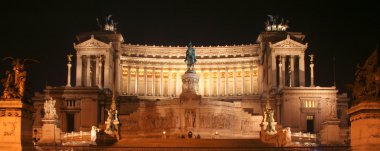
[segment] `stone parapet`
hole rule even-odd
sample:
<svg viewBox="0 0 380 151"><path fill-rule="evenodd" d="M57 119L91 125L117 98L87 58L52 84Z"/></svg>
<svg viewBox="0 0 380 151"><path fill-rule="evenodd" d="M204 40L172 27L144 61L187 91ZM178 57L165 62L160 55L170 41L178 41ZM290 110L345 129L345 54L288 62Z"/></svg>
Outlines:
<svg viewBox="0 0 380 151"><path fill-rule="evenodd" d="M32 142L32 134L33 114L34 110L33 106L24 103L19 99L0 99L0 136L1 134L0 141L0 149L15 150L22 150L29 147L33 145Z"/></svg>
<svg viewBox="0 0 380 151"><path fill-rule="evenodd" d="M350 117L351 125L350 131L351 133L350 138L351 136L351 145L353 150L380 150L380 135L379 131L380 125L380 101L363 101L358 104L352 107L347 111Z"/></svg>

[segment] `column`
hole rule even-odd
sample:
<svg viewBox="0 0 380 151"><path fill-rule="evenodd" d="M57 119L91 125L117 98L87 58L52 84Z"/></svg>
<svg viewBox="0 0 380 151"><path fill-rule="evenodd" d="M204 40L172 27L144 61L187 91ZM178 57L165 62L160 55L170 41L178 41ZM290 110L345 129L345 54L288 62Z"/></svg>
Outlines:
<svg viewBox="0 0 380 151"><path fill-rule="evenodd" d="M315 55L312 54L308 56L310 56L310 77L311 75L310 80L311 80L310 83L311 88L312 87L316 86L314 84L314 69L313 56Z"/></svg>
<svg viewBox="0 0 380 151"><path fill-rule="evenodd" d="M281 74L283 75L282 78L282 85L285 86L286 86L286 78L285 80L286 76L285 69L287 67L286 64L286 56L282 56L282 59L281 59L283 67L281 70Z"/></svg>
<svg viewBox="0 0 380 151"><path fill-rule="evenodd" d="M241 71L242 69L241 74L241 95L244 96L245 94L244 95L245 90L244 86L245 80L244 82L245 78L244 80L245 76L244 78L245 75L244 68L245 70L244 65L242 65L242 67Z"/></svg>
<svg viewBox="0 0 380 151"><path fill-rule="evenodd" d="M155 90L155 79L156 75L155 71L155 67L152 67L152 96L155 96L156 95Z"/></svg>
<svg viewBox="0 0 380 151"><path fill-rule="evenodd" d="M163 96L163 89L164 91L163 86L163 66L161 66L160 77L160 96Z"/></svg>
<svg viewBox="0 0 380 151"><path fill-rule="evenodd" d="M233 71L233 95L236 96L236 66L234 66Z"/></svg>
<svg viewBox="0 0 380 151"><path fill-rule="evenodd" d="M135 80L135 96L136 96L140 95L138 94L139 92L138 93L139 89L139 67L140 66L136 65L136 69Z"/></svg>
<svg viewBox="0 0 380 151"><path fill-rule="evenodd" d="M119 71L117 75L115 76L117 76L119 80L118 79L119 87L119 92L120 90L119 94L121 94L125 93L123 82L124 82L123 77L123 65L121 64L117 65L119 66Z"/></svg>
<svg viewBox="0 0 380 151"><path fill-rule="evenodd" d="M115 84L115 89L117 90L113 90L116 92L114 93L122 94L120 93L121 91L121 86L122 82L121 80L122 70L121 66L122 67L120 63L121 61L120 62L120 57L116 56L113 57L115 57L114 60L113 64L114 66L114 70L115 70L112 75L115 78L112 83L113 83L114 86Z"/></svg>
<svg viewBox="0 0 380 151"><path fill-rule="evenodd" d="M203 96L204 96L204 92L205 82L204 69L200 69L201 71L199 85L200 83L200 95Z"/></svg>
<svg viewBox="0 0 380 151"><path fill-rule="evenodd" d="M148 67L144 66L144 95L147 96L148 94L148 88L147 73L147 68Z"/></svg>
<svg viewBox="0 0 380 151"><path fill-rule="evenodd" d="M127 90L128 95L131 95L130 87L131 79L131 67L132 66L128 65L128 77L127 81L128 79Z"/></svg>
<svg viewBox="0 0 380 151"><path fill-rule="evenodd" d="M72 67L70 60L67 65L68 69L67 82L66 88L67 87L71 87L71 65Z"/></svg>
<svg viewBox="0 0 380 151"><path fill-rule="evenodd" d="M109 83L110 85L110 80L113 80L112 75L110 78L110 56L111 58L110 54L108 54L105 56L104 69L104 79L103 77L104 81L103 86L105 88L110 88Z"/></svg>
<svg viewBox="0 0 380 151"><path fill-rule="evenodd" d="M168 92L167 92L169 97L173 96L172 95L172 85L171 87L172 79L172 70L170 67L168 75L168 85L167 86Z"/></svg>
<svg viewBox="0 0 380 151"><path fill-rule="evenodd" d="M76 70L76 86L83 86L81 85L82 81L82 73L83 75L82 70L82 55L78 53L77 56L76 60L77 59L76 67L77 65Z"/></svg>
<svg viewBox="0 0 380 151"><path fill-rule="evenodd" d="M99 68L100 70L99 65L99 56L96 56L95 61L95 66L94 64L95 70L95 82L97 87L99 87L99 76L100 72Z"/></svg>
<svg viewBox="0 0 380 151"><path fill-rule="evenodd" d="M300 54L299 57L299 82L300 86L305 86L305 65L304 54Z"/></svg>
<svg viewBox="0 0 380 151"><path fill-rule="evenodd" d="M87 60L86 65L86 80L85 82L87 87L91 87L92 86L91 83L91 78L90 78L92 73L91 72L91 67L90 69L91 63L91 58L89 54L88 56L87 54L86 59L87 57L86 62Z"/></svg>
<svg viewBox="0 0 380 151"><path fill-rule="evenodd" d="M270 77L272 77L268 80L272 80L268 83L270 83L268 88L270 89L272 87L277 87L276 70L277 72L276 56L277 55L273 54L272 55L271 62L272 60L271 66L272 68Z"/></svg>
<svg viewBox="0 0 380 151"><path fill-rule="evenodd" d="M294 87L295 85L295 79L294 72L295 74L294 69L294 61L295 57L293 56L294 55L290 56L290 61L291 75L291 83L290 87Z"/></svg>
<svg viewBox="0 0 380 151"><path fill-rule="evenodd" d="M252 95L253 95L253 66L251 63L250 68L250 81L249 84L250 82L249 88L250 86L250 90L249 94Z"/></svg>
<svg viewBox="0 0 380 151"><path fill-rule="evenodd" d="M282 88L283 87L282 83L283 85L282 80L282 56L279 56L279 66L278 64L279 68L278 70L279 74L279 88Z"/></svg>
<svg viewBox="0 0 380 151"><path fill-rule="evenodd" d="M220 70L218 67L217 72L217 82L216 95L219 96L220 96Z"/></svg>
<svg viewBox="0 0 380 151"><path fill-rule="evenodd" d="M257 76L256 80L254 78L254 81L256 81L258 82L258 88L256 89L258 89L255 93L255 94L259 93L263 93L263 90L266 82L263 81L265 81L264 72L263 65L259 65L258 68L258 78ZM257 81L260 81L261 82L259 82Z"/></svg>
<svg viewBox="0 0 380 151"><path fill-rule="evenodd" d="M176 71L176 96L179 96L180 95L179 91L180 93L179 86L180 82L182 82L180 78L180 71L178 68Z"/></svg>
<svg viewBox="0 0 380 151"><path fill-rule="evenodd" d="M209 68L209 87L208 96L211 96L212 94L212 70L213 69Z"/></svg>
<svg viewBox="0 0 380 151"><path fill-rule="evenodd" d="M226 96L230 95L228 93L228 66L226 66L225 69L225 96Z"/></svg>

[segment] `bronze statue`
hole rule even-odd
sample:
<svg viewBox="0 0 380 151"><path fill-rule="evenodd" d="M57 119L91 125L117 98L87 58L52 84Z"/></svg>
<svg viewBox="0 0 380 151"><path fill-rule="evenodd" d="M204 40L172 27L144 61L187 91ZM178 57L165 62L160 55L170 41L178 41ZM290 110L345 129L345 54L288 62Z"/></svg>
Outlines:
<svg viewBox="0 0 380 151"><path fill-rule="evenodd" d="M73 55L72 54L68 54L67 56L69 64L70 63L72 62L72 57Z"/></svg>
<svg viewBox="0 0 380 151"><path fill-rule="evenodd" d="M27 59L21 60L18 58L15 59L11 57L7 57L3 59L3 61L7 61L8 60L12 61L12 70L6 72L7 76L6 78L2 79L2 84L3 88L2 92L1 99L5 99L18 98L25 99L26 93L26 79L27 73L26 69L28 64L31 63L37 63L38 61L31 59Z"/></svg>
<svg viewBox="0 0 380 151"><path fill-rule="evenodd" d="M189 42L187 51L186 52L186 56L185 61L187 65L188 72L193 71L194 71L194 64L195 64L197 60L196 59L195 50L192 46L192 44L193 43Z"/></svg>
<svg viewBox="0 0 380 151"><path fill-rule="evenodd" d="M377 63L378 60L377 55L378 51L374 51L371 55L366 61L364 65L362 66L357 65L357 69L355 73L355 79L353 89L353 96L357 99L365 98L369 99L374 98L378 98L379 96L380 80L380 69Z"/></svg>

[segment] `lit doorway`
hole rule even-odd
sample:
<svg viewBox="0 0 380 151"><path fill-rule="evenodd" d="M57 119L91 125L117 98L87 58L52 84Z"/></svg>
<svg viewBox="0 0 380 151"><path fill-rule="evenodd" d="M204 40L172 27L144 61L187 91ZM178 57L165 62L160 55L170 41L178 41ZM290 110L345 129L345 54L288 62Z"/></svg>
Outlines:
<svg viewBox="0 0 380 151"><path fill-rule="evenodd" d="M307 122L307 132L314 133L314 116L312 115L308 115L306 116Z"/></svg>
<svg viewBox="0 0 380 151"><path fill-rule="evenodd" d="M75 118L74 114L70 113L68 113L66 114L67 120L67 132L71 132L74 131L74 126L75 122L74 119L75 121L74 116Z"/></svg>

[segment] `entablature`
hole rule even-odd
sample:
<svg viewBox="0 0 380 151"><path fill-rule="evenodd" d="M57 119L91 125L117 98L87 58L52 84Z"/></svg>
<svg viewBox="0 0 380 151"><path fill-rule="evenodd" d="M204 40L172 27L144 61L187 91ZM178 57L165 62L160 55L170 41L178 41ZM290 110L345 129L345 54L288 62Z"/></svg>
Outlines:
<svg viewBox="0 0 380 151"><path fill-rule="evenodd" d="M257 57L241 57L243 58L238 58L218 59L198 59L196 65L197 66L225 66L232 66L240 67L243 65L259 65L259 58ZM122 65L135 64L142 64L142 65L146 64L167 65L174 65L185 66L184 61L184 59L175 59L155 58L149 58L131 57L121 56L120 59L120 64Z"/></svg>
<svg viewBox="0 0 380 151"><path fill-rule="evenodd" d="M260 51L259 45L255 44L250 44L246 45L222 46L196 46L192 47L196 50L196 54L198 58L228 58L241 57L258 56ZM170 46L157 46L153 45L153 46L142 45L122 44L122 55L129 56L143 57L158 58L185 58L187 47L182 47L178 46L174 47Z"/></svg>

